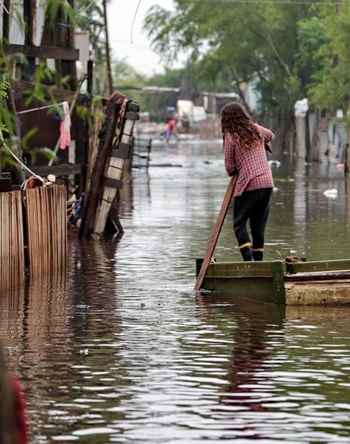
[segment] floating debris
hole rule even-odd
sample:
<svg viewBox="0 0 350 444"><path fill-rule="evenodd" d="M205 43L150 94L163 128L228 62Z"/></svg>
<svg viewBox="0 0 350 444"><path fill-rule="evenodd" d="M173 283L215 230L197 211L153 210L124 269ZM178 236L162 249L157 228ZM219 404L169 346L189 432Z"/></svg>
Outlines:
<svg viewBox="0 0 350 444"><path fill-rule="evenodd" d="M333 189L329 189L325 191L324 191L323 195L328 198L333 199L337 199L338 195L338 190L334 188Z"/></svg>
<svg viewBox="0 0 350 444"><path fill-rule="evenodd" d="M269 160L268 162L270 166L270 167L274 167L279 168L281 166L281 162L277 160Z"/></svg>

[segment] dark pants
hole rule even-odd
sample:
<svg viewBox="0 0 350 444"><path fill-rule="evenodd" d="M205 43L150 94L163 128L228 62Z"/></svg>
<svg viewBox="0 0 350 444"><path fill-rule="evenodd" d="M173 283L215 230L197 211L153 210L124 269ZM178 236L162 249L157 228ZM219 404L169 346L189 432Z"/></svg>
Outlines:
<svg viewBox="0 0 350 444"><path fill-rule="evenodd" d="M269 213L270 203L272 192L272 188L265 188L256 190L244 192L241 196L236 197L234 201L234 230L244 260L263 260L264 238L264 233ZM249 219L252 241L252 243L247 228L247 223Z"/></svg>

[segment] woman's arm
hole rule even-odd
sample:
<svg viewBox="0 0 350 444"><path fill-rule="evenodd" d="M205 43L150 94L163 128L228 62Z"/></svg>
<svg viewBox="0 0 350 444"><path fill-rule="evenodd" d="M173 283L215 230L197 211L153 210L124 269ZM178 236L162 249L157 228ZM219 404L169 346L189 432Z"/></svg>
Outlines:
<svg viewBox="0 0 350 444"><path fill-rule="evenodd" d="M264 138L265 142L269 143L274 139L275 135L271 130L264 127L256 123L255 125L260 133Z"/></svg>
<svg viewBox="0 0 350 444"><path fill-rule="evenodd" d="M237 146L237 142L232 135L226 133L224 137L224 151L225 167L228 175L231 176L237 174L236 164L235 159L235 151Z"/></svg>

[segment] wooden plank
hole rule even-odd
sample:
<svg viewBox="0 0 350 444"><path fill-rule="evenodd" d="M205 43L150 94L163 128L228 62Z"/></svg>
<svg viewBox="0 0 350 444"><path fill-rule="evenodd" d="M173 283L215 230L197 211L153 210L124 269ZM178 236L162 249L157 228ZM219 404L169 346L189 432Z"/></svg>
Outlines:
<svg viewBox="0 0 350 444"><path fill-rule="evenodd" d="M317 272L328 271L341 271L350 270L350 259L344 259L340 260L316 261L304 262L300 262L296 263L288 264L288 272L292 274L297 273Z"/></svg>
<svg viewBox="0 0 350 444"><path fill-rule="evenodd" d="M127 159L130 157L130 152L131 148L129 144L123 143L121 143L118 148L119 149L113 149L111 156L116 158Z"/></svg>
<svg viewBox="0 0 350 444"><path fill-rule="evenodd" d="M293 283L294 282L301 283L305 282L306 283L312 281L330 281L328 282L335 281L346 280L350 279L350 271L336 271L334 272L323 272L305 273L301 273L290 275L285 275L285 281Z"/></svg>
<svg viewBox="0 0 350 444"><path fill-rule="evenodd" d="M126 120L136 121L140 119L139 113L137 112L129 111L127 112L126 113L126 117L125 115Z"/></svg>
<svg viewBox="0 0 350 444"><path fill-rule="evenodd" d="M47 46L30 46L14 44L9 44L4 46L4 50L6 55L16 54L20 53L28 57L41 59L45 58L69 61L75 61L79 60L79 50L72 48L61 47Z"/></svg>
<svg viewBox="0 0 350 444"><path fill-rule="evenodd" d="M258 277L263 276L272 278L273 272L273 266L275 262L225 262L221 262L219 263L210 264L208 268L207 275L209 277L229 277L233 278L250 277ZM284 265L283 268L284 271Z"/></svg>
<svg viewBox="0 0 350 444"><path fill-rule="evenodd" d="M271 302L275 303L275 300L273 290L273 283L271 278L265 277L248 277L240 279L230 278L223 279L217 278L211 278L206 276L203 282L202 288L213 292L216 297L227 296L234 298L247 297L259 302Z"/></svg>
<svg viewBox="0 0 350 444"><path fill-rule="evenodd" d="M111 188L115 190L115 189L122 188L123 184L122 180L118 179L114 179L109 177L105 177L103 182L105 187Z"/></svg>
<svg viewBox="0 0 350 444"><path fill-rule="evenodd" d="M305 306L317 305L322 306L350 305L350 290L349 281L338 281L330 282L324 281L322 282L296 283L287 283L286 288L286 305Z"/></svg>
<svg viewBox="0 0 350 444"><path fill-rule="evenodd" d="M123 169L124 163L124 159L117 157L112 157L109 159L109 163L107 168L107 172L106 176L108 177L115 178L120 178L121 176L121 172ZM117 171L113 171L113 169L121 170L118 173ZM109 173L108 175L110 167L111 168L110 175Z"/></svg>
<svg viewBox="0 0 350 444"><path fill-rule="evenodd" d="M140 106L135 102L131 101L127 103L126 109L127 111L138 113L140 112Z"/></svg>
<svg viewBox="0 0 350 444"><path fill-rule="evenodd" d="M284 279L284 275L285 269L283 261L276 261L272 263L272 278L273 292L274 300L277 304L284 305L286 300L286 295Z"/></svg>
<svg viewBox="0 0 350 444"><path fill-rule="evenodd" d="M53 174L58 177L63 176L76 175L80 175L82 171L82 165L80 164L73 164L67 163L65 164L61 164L49 166L43 165L45 166L31 166L31 168L35 173L40 175L42 176L46 176L49 174Z"/></svg>
<svg viewBox="0 0 350 444"><path fill-rule="evenodd" d="M231 179L228 185L227 189L216 223L213 228L208 242L207 252L202 264L200 272L199 272L195 286L195 290L198 291L201 289L203 282L215 250L222 228L224 222L231 202L233 197L236 181L237 179L235 175Z"/></svg>

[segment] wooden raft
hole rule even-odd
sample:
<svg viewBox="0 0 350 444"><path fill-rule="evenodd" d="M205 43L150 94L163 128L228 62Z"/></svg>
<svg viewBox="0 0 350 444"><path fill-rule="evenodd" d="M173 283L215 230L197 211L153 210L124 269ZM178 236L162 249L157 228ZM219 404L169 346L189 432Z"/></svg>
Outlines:
<svg viewBox="0 0 350 444"><path fill-rule="evenodd" d="M23 283L25 270L24 255L23 223L22 198L20 191L0 193L0 289L18 288Z"/></svg>
<svg viewBox="0 0 350 444"><path fill-rule="evenodd" d="M247 297L264 302L271 302L282 305L350 305L350 259L339 260L300 262L287 264L283 261L261 262L248 262L216 263L210 264L200 290L208 290L220 294L235 297ZM198 274L203 260L197 259L197 274Z"/></svg>

